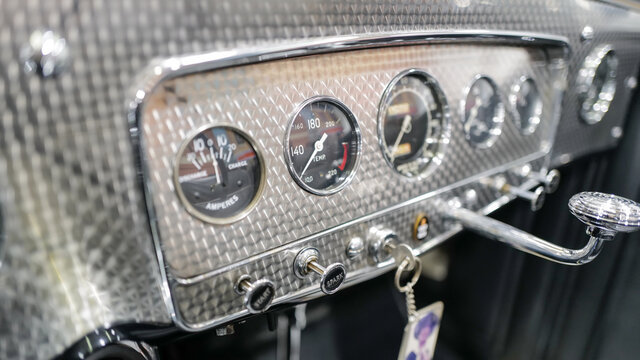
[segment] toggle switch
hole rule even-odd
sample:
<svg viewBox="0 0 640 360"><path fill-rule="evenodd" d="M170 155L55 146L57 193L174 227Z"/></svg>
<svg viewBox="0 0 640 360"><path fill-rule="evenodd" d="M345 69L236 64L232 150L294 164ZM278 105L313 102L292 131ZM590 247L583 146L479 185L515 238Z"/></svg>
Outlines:
<svg viewBox="0 0 640 360"><path fill-rule="evenodd" d="M549 194L554 192L558 189L560 181L561 176L559 170L552 169L545 174L538 172L533 172L528 176L540 182L544 185L545 191Z"/></svg>
<svg viewBox="0 0 640 360"><path fill-rule="evenodd" d="M545 191L548 194L554 193L558 188L560 183L561 178L560 171L553 169L545 173L541 171L533 171L530 163L516 169L512 171L515 175L525 178L531 179L538 182L543 183Z"/></svg>
<svg viewBox="0 0 640 360"><path fill-rule="evenodd" d="M252 282L250 277L247 275L242 275L238 280L235 287L236 292L244 296L243 302L249 313L256 314L266 311L270 306L275 296L275 286L270 280L262 279Z"/></svg>
<svg viewBox="0 0 640 360"><path fill-rule="evenodd" d="M503 176L499 176L492 179L486 179L490 181L484 183L493 187L499 191L505 194L509 194L513 195L530 202L530 206L532 211L537 211L543 206L545 198L545 192L543 187L541 186L536 187L533 191L523 190L515 186L509 184Z"/></svg>
<svg viewBox="0 0 640 360"><path fill-rule="evenodd" d="M334 263L325 267L319 264L319 251L314 248L305 248L299 252L294 260L294 273L300 278L304 278L313 272L321 276L320 285L322 292L329 295L334 293L340 288L346 277L346 269L344 265L340 263Z"/></svg>
<svg viewBox="0 0 640 360"><path fill-rule="evenodd" d="M522 199L530 201L530 206L532 211L537 211L543 206L545 198L545 192L542 186L537 187L533 191L523 190L505 183L500 189L502 192L514 195Z"/></svg>

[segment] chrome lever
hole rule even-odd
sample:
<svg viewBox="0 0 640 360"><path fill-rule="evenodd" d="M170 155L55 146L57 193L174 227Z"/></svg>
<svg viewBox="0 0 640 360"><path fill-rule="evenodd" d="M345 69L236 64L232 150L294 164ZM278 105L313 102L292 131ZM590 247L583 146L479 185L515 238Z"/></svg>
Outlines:
<svg viewBox="0 0 640 360"><path fill-rule="evenodd" d="M534 171L529 163L525 165L511 170L512 173L519 177L524 178L531 179L540 183L544 186L545 192L548 194L554 193L558 188L560 183L561 177L560 172L555 169L550 170L546 172L538 171Z"/></svg>
<svg viewBox="0 0 640 360"><path fill-rule="evenodd" d="M600 252L605 241L612 240L617 232L632 232L640 229L640 204L624 198L613 195L591 192L583 192L573 196L569 202L569 209L578 219L587 225L587 233L590 237L586 246L580 249L569 249L553 244L514 227L499 221L452 204L456 202L442 206L441 215L458 222L465 228L512 246L517 249L557 263L568 265L580 265L592 261Z"/></svg>
<svg viewBox="0 0 640 360"><path fill-rule="evenodd" d="M541 209L545 200L545 191L543 187L539 186L530 191L521 189L508 183L506 178L502 176L499 176L495 178L487 178L482 181L487 185L495 189L504 194L509 194L525 200L529 202L532 211L537 211Z"/></svg>

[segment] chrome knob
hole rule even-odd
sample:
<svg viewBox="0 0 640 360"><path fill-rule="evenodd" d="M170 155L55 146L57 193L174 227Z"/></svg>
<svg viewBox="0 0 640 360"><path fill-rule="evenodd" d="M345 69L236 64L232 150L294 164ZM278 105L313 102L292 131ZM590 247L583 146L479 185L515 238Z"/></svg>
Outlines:
<svg viewBox="0 0 640 360"><path fill-rule="evenodd" d="M530 174L530 177L542 183L544 186L546 193L550 194L555 192L558 188L560 183L560 177L561 179L560 172L554 169L545 174L540 172L535 172Z"/></svg>
<svg viewBox="0 0 640 360"><path fill-rule="evenodd" d="M594 192L583 192L573 196L569 201L569 209L579 220L587 225L588 243L581 249L568 249L549 242L499 221L456 205L456 201L441 203L439 207L442 215L458 222L465 228L510 245L520 250L546 259L555 262L568 265L580 265L590 262L598 256L605 242L613 239L617 232L632 232L640 229L640 204L618 196Z"/></svg>
<svg viewBox="0 0 640 360"><path fill-rule="evenodd" d="M392 257L397 264L399 264L406 258L413 258L413 250L407 245L399 242L396 233L392 230L375 226L369 229L368 237L369 247L369 251L375 262L380 263Z"/></svg>
<svg viewBox="0 0 640 360"><path fill-rule="evenodd" d="M252 282L250 277L247 275L243 275L238 280L235 287L236 292L244 295L243 302L249 313L255 314L264 312L269 308L275 296L275 286L270 280L262 279Z"/></svg>
<svg viewBox="0 0 640 360"><path fill-rule="evenodd" d="M504 183L499 189L501 192L514 195L518 197L530 201L530 206L532 211L536 211L540 209L543 205L545 200L545 192L544 187L540 186L536 188L532 191L523 190L517 187L512 186L508 183Z"/></svg>
<svg viewBox="0 0 640 360"><path fill-rule="evenodd" d="M294 272L299 278L303 278L307 276L312 272L321 276L320 285L322 292L329 295L334 293L340 288L346 277L346 269L344 265L340 263L334 263L324 267L318 263L319 257L319 253L317 249L313 248L307 248L300 251L297 255L294 261Z"/></svg>
<svg viewBox="0 0 640 360"><path fill-rule="evenodd" d="M369 253L376 263L383 262L391 256L391 251L390 247L395 246L393 245L399 242L396 234L393 230L377 226L370 228L367 237L367 241L369 249Z"/></svg>
<svg viewBox="0 0 640 360"><path fill-rule="evenodd" d="M596 192L582 192L575 195L570 199L568 204L570 212L589 227L590 233L597 229L601 231L603 235L609 235L612 237L617 232L632 232L640 229L640 204L628 199L614 195Z"/></svg>
<svg viewBox="0 0 640 360"><path fill-rule="evenodd" d="M554 169L547 172L537 171L537 172L532 170L532 166L529 164L525 164L525 165L511 170L511 172L517 176L534 180L543 184L546 192L549 194L554 192L558 189L561 177L559 171Z"/></svg>

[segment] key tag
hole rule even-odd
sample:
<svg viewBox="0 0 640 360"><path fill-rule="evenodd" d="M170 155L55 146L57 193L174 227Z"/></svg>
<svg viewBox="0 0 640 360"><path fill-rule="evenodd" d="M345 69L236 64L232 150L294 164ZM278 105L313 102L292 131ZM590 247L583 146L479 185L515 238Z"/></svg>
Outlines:
<svg viewBox="0 0 640 360"><path fill-rule="evenodd" d="M412 255L404 258L397 270L395 274L395 284L398 290L405 294L408 313L408 322L405 328L402 342L399 353L398 360L431 360L434 354L438 334L443 311L443 302L437 302L416 311L415 298L413 287L417 282L420 276L422 267L420 259ZM408 282L404 285L400 285L400 279L403 273L409 271L413 274Z"/></svg>

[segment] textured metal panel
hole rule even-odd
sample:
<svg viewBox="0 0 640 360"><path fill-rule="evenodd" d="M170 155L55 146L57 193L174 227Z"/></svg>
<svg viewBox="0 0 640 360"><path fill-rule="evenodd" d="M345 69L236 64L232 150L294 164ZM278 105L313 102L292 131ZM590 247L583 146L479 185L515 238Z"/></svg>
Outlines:
<svg viewBox="0 0 640 360"><path fill-rule="evenodd" d="M558 165L587 154L614 146L620 139L612 129L618 127L621 131L624 127L624 122L632 92L626 85L626 79L631 76L635 77L638 75L640 56L640 46L638 46L638 34L613 33L606 36L599 36L597 32L595 39L580 46L572 57L577 60L570 64L571 77L566 98L563 105L563 117L558 129L558 135L554 145L552 162ZM588 125L580 118L578 113L580 106L576 92L576 75L582 64L583 59L596 47L603 44L611 44L616 51L619 62L618 69L616 94L608 112L599 123Z"/></svg>
<svg viewBox="0 0 640 360"><path fill-rule="evenodd" d="M165 260L173 276L187 278L202 274L354 219L389 207L535 153L547 152L555 129L553 95L559 93L552 86L563 83L562 74L550 72L542 50L511 47L460 45L422 45L345 52L271 62L180 77L163 82L147 101L140 121L143 149ZM172 175L176 151L189 132L205 124L218 122L232 123L252 136L264 154L267 184L261 200L247 217L229 226L211 226L189 215L176 197ZM407 68L422 68L439 80L450 104L452 115L452 136L442 165L425 180L409 179L394 173L385 162L378 144L377 113L381 95L393 77ZM297 186L288 173L282 153L286 125L297 106L306 99L318 95L329 95L337 98L350 108L358 120L362 134L362 161L351 184L337 195L320 197L307 193ZM543 122L533 135L523 136L517 131L509 113L501 136L491 149L478 151L464 139L460 114L463 91L478 73L489 75L506 91L524 74L537 78L543 96Z"/></svg>
<svg viewBox="0 0 640 360"><path fill-rule="evenodd" d="M221 280L215 280L227 265L236 268L249 261L250 276L257 278L261 273L278 285L279 301L289 301L298 294L317 292L311 279L298 280L291 271L291 254L304 245L318 248L327 261L348 261L344 253L344 242L356 233L365 238L366 229L375 223L405 224L407 229L412 226L416 208L409 216L400 205L415 198L506 166L541 158L548 153L557 124L558 102L565 85L564 52L501 45L439 44L367 49L289 59L223 69L172 78L162 82L145 98L137 125L141 130L141 151L158 230L160 243L173 285L178 318L192 329L218 324L238 314L237 295L233 290L235 271L225 273ZM253 137L267 165L267 184L261 200L246 218L225 226L212 226L188 214L176 196L172 174L176 153L187 134L204 125L218 122L233 124ZM425 179L410 179L397 174L386 164L379 147L377 128L377 110L382 93L395 75L409 68L423 69L438 79L450 104L452 121L451 139L441 166ZM321 197L304 192L290 177L282 154L284 133L294 111L305 99L320 95L329 95L340 99L357 117L362 134L362 161L351 184L336 195ZM503 133L491 148L479 151L465 140L461 117L464 90L478 73L492 77L499 87L505 102L512 85L524 75L535 78L543 96L543 120L534 135L524 136L515 128L511 112L507 111ZM304 241L306 237L395 206L399 209L375 220L347 229L348 234L331 234ZM360 281L376 273L376 266L365 259L348 265L350 281ZM201 70L206 68L207 62L194 68ZM185 285L204 279L208 280L191 286ZM159 67L152 67L150 71L157 75ZM411 237L402 230L404 241ZM436 229L443 224L431 222ZM209 66L225 60L219 58Z"/></svg>
<svg viewBox="0 0 640 360"><path fill-rule="evenodd" d="M375 265L368 253L350 260L346 255L345 251L348 241L355 236L365 239L370 226L381 226L396 231L401 242L406 243L420 252L428 251L461 229L443 221L439 216L436 209L441 198L436 196L374 217L369 217L363 221L343 228L330 234L311 237L280 247L277 251L264 254L221 273L192 285L172 284L174 299L179 320L190 330L196 330L220 324L249 314L243 306L242 299L233 289L234 284L241 275L248 274L253 277L271 279L276 285L276 297L274 304L311 299L322 295L319 288L319 281L317 275L301 279L293 275L292 265L294 257L300 249L309 246L321 249L321 262L325 264L340 262L346 265L347 271L346 286L372 278L390 270L395 266L390 260ZM446 194L447 198L456 196L463 197L466 191L474 190L478 200L470 207L478 211L493 202L495 207L503 205L510 200L483 186L476 183L460 187ZM428 239L420 244L412 240L413 223L419 213L427 213L429 217L430 231ZM539 166L543 161L535 161L534 166ZM510 178L514 184L519 183L515 178Z"/></svg>
<svg viewBox="0 0 640 360"><path fill-rule="evenodd" d="M572 80L581 58L597 43L612 42L621 58L620 80L637 71L639 43L633 41L639 31L640 15L604 4L577 0L460 1L450 0L404 2L385 1L263 0L137 1L7 0L0 2L0 196L6 228L4 263L0 274L0 359L49 358L90 330L105 323L134 320L168 321L168 315L160 297L160 286L140 190L136 185L124 116L126 96L135 76L152 58L286 42L296 39L341 35L418 30L506 29L532 31L569 37L574 52L570 64ZM32 31L42 28L53 28L68 40L73 60L69 71L56 79L43 80L22 73L18 54ZM606 130L581 125L574 112L565 109L557 137L555 154L585 153L614 143ZM579 32L587 24L595 29L595 39L589 43L580 43ZM606 117L601 124L622 122L621 112ZM55 274L48 254L64 276L64 283ZM614 108L626 109L626 101L619 102ZM576 100L568 93L566 104ZM97 296L86 294L93 287ZM619 87L617 97L625 96Z"/></svg>

